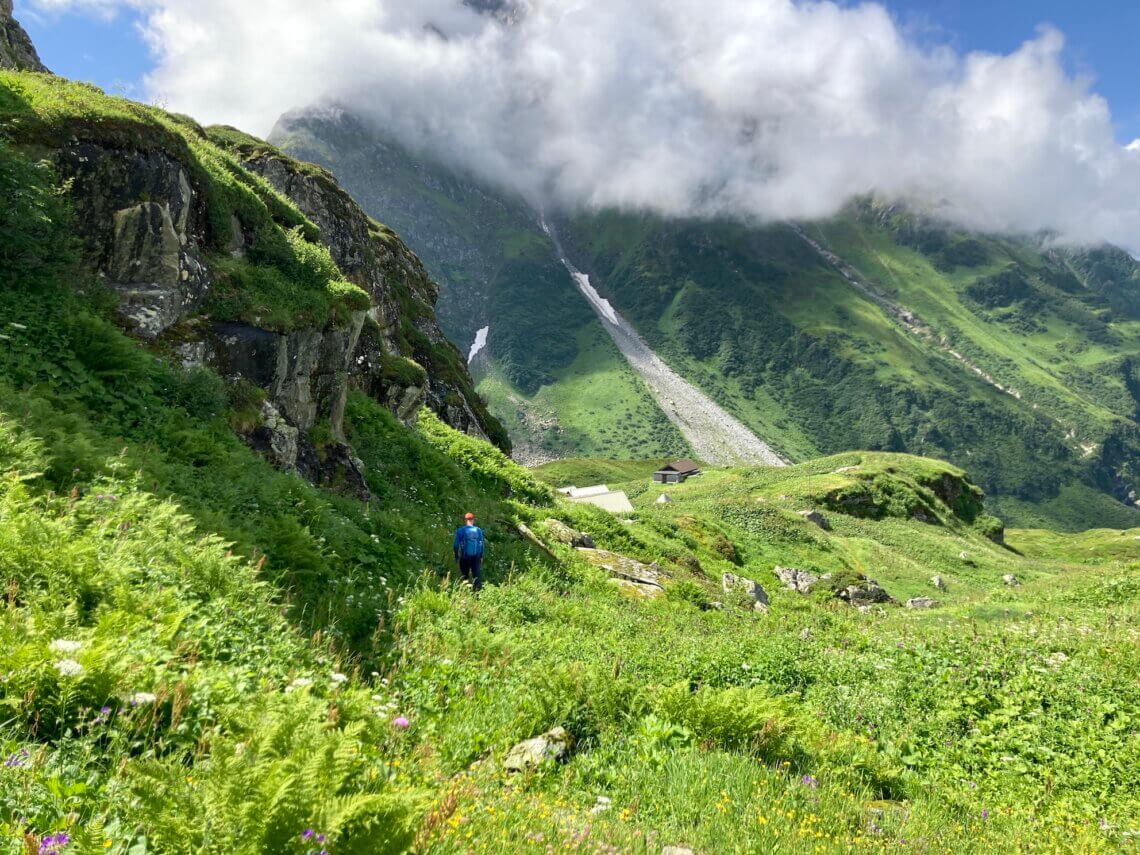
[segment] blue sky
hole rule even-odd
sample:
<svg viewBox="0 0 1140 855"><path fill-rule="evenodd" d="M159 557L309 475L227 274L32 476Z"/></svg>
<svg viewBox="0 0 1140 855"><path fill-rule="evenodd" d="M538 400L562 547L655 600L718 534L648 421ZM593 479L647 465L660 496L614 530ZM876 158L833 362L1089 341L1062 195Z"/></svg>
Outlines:
<svg viewBox="0 0 1140 855"><path fill-rule="evenodd" d="M946 44L960 51L983 50L1007 54L1033 35L1041 24L1050 23L1066 34L1069 69L1095 77L1095 90L1108 99L1111 106L1119 140L1125 143L1140 136L1140 88L1137 84L1137 44L1140 40L1140 3L1119 0L886 0L885 4L918 42ZM31 11L28 0L15 0L16 13L28 29L48 67L65 76L90 81L116 94L143 96L142 78L154 64L137 26L137 14L125 11L111 21L77 11L48 15Z"/></svg>

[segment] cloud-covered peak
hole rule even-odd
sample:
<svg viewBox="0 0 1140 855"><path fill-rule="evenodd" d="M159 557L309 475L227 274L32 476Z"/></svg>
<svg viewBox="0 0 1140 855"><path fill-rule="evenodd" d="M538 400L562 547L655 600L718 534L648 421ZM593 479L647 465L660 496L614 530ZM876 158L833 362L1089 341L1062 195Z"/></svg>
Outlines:
<svg viewBox="0 0 1140 855"><path fill-rule="evenodd" d="M143 10L159 66L148 82L153 95L206 121L224 121L264 133L288 109L332 99L351 105L407 144L429 149L545 205L638 207L669 215L807 218L829 215L855 194L871 193L923 205L969 226L997 230L1052 230L1073 239L1140 244L1140 159L1115 142L1109 108L1084 79L1068 76L1062 63L1063 37L1044 29L1007 56L922 47L909 39L882 6L782 0L673 0L665 5L623 0L331 0L319 6L303 0L235 4L227 0L121 0ZM103 9L115 0L34 0L46 8L81 2Z"/></svg>

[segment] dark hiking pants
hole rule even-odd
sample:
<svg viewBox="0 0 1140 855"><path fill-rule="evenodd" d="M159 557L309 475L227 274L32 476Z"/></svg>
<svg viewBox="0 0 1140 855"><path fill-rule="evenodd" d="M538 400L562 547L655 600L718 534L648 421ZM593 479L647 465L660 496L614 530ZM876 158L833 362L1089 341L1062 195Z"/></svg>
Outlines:
<svg viewBox="0 0 1140 855"><path fill-rule="evenodd" d="M459 560L459 567L464 580L471 583L475 591L480 591L482 587L481 570L482 556L475 556L473 557L461 557Z"/></svg>

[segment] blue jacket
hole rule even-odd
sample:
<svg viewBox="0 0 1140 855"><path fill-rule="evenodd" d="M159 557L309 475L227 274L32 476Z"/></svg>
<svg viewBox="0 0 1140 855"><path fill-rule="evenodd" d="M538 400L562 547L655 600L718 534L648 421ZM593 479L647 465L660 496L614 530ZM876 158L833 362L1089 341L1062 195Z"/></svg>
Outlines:
<svg viewBox="0 0 1140 855"><path fill-rule="evenodd" d="M479 527L472 525L465 525L457 528L453 543L453 551L457 559L461 557L482 557L484 553L485 541L483 532Z"/></svg>

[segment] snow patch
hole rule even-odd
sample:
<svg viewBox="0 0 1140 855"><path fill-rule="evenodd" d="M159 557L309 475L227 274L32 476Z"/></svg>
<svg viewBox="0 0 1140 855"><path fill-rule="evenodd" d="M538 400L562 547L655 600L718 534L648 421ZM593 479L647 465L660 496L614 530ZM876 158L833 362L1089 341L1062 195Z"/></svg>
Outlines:
<svg viewBox="0 0 1140 855"><path fill-rule="evenodd" d="M476 337L469 351L467 362L469 366L481 350L485 348L487 342L489 331L489 326L485 326L476 332Z"/></svg>

